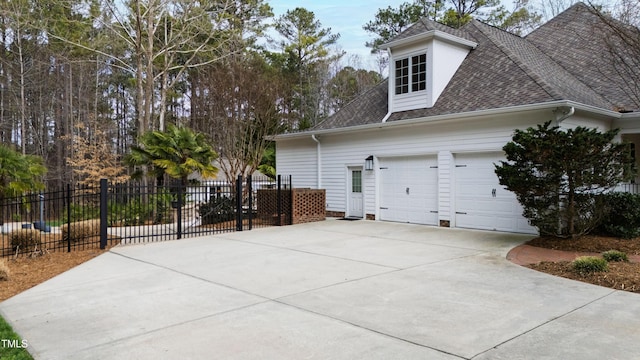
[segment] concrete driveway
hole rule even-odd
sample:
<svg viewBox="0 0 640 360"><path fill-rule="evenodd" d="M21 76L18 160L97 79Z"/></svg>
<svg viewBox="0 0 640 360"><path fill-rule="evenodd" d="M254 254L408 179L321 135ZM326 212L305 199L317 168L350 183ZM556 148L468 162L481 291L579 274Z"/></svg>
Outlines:
<svg viewBox="0 0 640 360"><path fill-rule="evenodd" d="M0 312L29 344L30 352L40 359L460 359L637 359L640 348L640 296L542 274L507 262L504 257L509 249L527 240L528 236L490 232L470 231L381 222L328 220L318 223L272 228L145 245L119 247L0 304Z"/></svg>

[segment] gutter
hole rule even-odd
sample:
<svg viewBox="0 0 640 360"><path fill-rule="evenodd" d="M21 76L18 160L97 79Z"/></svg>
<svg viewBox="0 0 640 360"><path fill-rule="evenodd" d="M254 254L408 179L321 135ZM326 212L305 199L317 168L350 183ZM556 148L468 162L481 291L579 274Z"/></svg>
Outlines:
<svg viewBox="0 0 640 360"><path fill-rule="evenodd" d="M317 160L316 158L317 166L317 189L321 189L322 188L321 163L322 158L321 151L321 144L319 140L316 136L316 134L311 134L311 139L317 143L317 151L316 149L317 155Z"/></svg>
<svg viewBox="0 0 640 360"><path fill-rule="evenodd" d="M487 116L493 116L525 111L552 110L559 107L572 107L579 110L602 116L606 116L615 120L628 116L628 114L622 114L618 112L604 109L571 101L561 100L543 103L522 105L493 109L482 110L425 117L394 121L377 122L368 124L337 128L284 134L269 137L270 140L280 140L300 138L304 138L312 134L316 135L331 134L342 134L359 131L368 130L375 130L390 127L400 127L455 120L464 120L468 118Z"/></svg>
<svg viewBox="0 0 640 360"><path fill-rule="evenodd" d="M621 129L620 134L624 134L635 133L633 134L640 132L640 112L632 112L628 113L622 113L620 118L613 120L611 127L613 128L617 128Z"/></svg>

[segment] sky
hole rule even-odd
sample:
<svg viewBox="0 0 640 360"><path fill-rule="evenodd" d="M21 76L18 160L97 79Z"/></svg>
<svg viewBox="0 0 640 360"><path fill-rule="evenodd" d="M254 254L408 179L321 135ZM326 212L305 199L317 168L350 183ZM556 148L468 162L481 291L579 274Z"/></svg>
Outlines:
<svg viewBox="0 0 640 360"><path fill-rule="evenodd" d="M340 34L340 38L337 43L342 50L347 52L346 58L353 54L357 54L360 58L361 63L359 67L374 70L378 69L373 58L370 54L370 49L365 46L366 42L373 40L373 36L362 29L363 25L374 19L378 9L390 7L398 8L400 4L408 0L280 0L267 0L273 11L276 18L294 8L301 7L313 12L316 19L320 21L322 28L331 28L331 34Z"/></svg>

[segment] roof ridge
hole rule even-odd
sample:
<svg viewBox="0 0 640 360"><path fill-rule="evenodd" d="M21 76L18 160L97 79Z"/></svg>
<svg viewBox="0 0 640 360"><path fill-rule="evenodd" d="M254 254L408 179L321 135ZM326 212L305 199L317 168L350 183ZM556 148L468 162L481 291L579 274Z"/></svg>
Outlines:
<svg viewBox="0 0 640 360"><path fill-rule="evenodd" d="M526 38L530 35L535 33L539 30L544 28L546 26L551 24L556 21L559 21L572 11L577 8L582 8L589 11L589 6L582 2L583 1L579 1L564 10L556 15L552 18L547 21L527 34L524 38Z"/></svg>
<svg viewBox="0 0 640 360"><path fill-rule="evenodd" d="M485 26L492 26L475 19L473 19L471 23L496 46L523 71L529 77L540 86L547 94L556 99L561 98L561 95L555 91L554 87L549 84L538 74L529 67L525 63L517 54L506 46L492 34L482 27ZM523 40L523 38L517 35L510 33L498 28L494 27L497 30L505 32L505 33ZM479 27L478 24L484 25Z"/></svg>

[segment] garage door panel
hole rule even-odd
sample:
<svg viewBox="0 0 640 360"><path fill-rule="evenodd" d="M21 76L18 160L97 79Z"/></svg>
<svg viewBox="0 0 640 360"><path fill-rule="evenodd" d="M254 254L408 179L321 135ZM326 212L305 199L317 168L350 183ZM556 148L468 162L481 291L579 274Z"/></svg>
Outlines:
<svg viewBox="0 0 640 360"><path fill-rule="evenodd" d="M535 233L536 229L530 226L527 221L522 215L522 208L515 195L499 184L499 180L496 174L494 164L504 159L502 153L479 153L477 154L458 154L454 157L456 162L455 189L456 227L516 232Z"/></svg>
<svg viewBox="0 0 640 360"><path fill-rule="evenodd" d="M382 220L434 225L438 223L437 212L437 161L435 156L383 158L379 161L381 171L380 216Z"/></svg>

